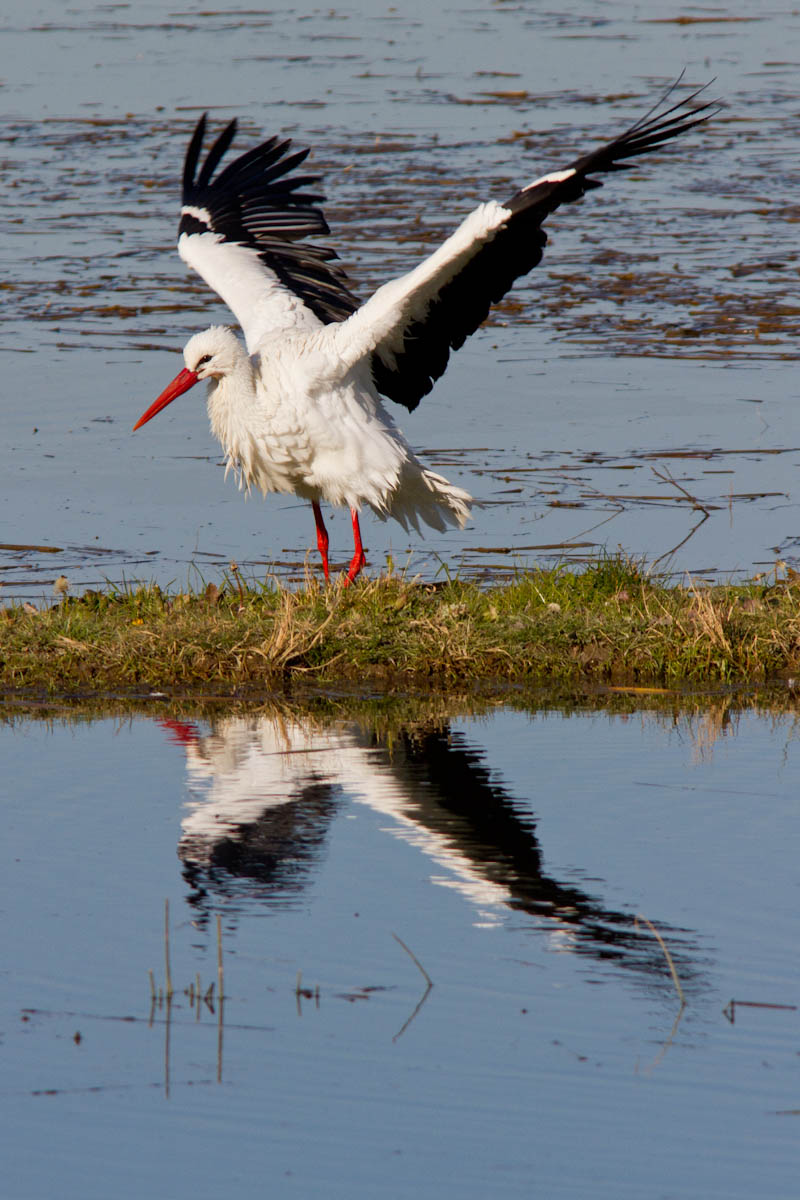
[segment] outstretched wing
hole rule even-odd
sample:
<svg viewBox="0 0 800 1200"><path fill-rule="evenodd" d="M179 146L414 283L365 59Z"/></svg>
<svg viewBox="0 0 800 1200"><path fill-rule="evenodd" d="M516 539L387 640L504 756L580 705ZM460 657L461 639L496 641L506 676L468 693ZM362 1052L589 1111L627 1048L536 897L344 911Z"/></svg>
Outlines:
<svg viewBox="0 0 800 1200"><path fill-rule="evenodd" d="M206 125L206 115L201 116L186 153L178 244L179 255L215 290L236 316L252 353L262 336L275 330L310 327L347 318L359 305L347 287L345 273L331 262L338 257L332 249L303 242L305 238L330 232L319 205L325 197L306 190L320 179L313 175L291 175L310 153L306 148L290 153L291 141L274 137L234 160L214 178L214 174L234 138L237 122L232 120L213 143L198 173Z"/></svg>
<svg viewBox="0 0 800 1200"><path fill-rule="evenodd" d="M413 410L446 368L450 351L458 349L486 318L491 305L501 299L518 277L527 273L540 262L547 239L541 223L560 205L578 200L588 190L602 185L591 175L626 169L626 160L640 156L685 133L719 109L715 102L695 103L703 88L664 110L664 104L671 91L640 120L620 136L562 170L541 177L515 193L505 205L492 201L477 208L442 246L411 272L383 286L335 331L337 347L348 362L371 358L373 380L381 393Z"/></svg>

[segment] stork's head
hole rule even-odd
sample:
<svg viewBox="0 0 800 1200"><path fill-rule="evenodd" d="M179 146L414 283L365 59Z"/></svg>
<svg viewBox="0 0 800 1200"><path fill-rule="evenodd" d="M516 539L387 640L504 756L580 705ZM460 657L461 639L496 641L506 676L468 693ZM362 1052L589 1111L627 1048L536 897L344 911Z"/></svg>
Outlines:
<svg viewBox="0 0 800 1200"><path fill-rule="evenodd" d="M217 380L231 373L239 362L246 357L246 353L232 329L224 326L214 326L191 337L184 349L185 366L140 418L134 427L134 431L147 422L176 398L202 380Z"/></svg>

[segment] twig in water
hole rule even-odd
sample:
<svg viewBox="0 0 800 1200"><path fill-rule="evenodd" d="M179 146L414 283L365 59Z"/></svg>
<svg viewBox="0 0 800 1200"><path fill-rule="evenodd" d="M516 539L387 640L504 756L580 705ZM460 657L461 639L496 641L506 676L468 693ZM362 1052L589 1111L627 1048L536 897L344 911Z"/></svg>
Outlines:
<svg viewBox="0 0 800 1200"><path fill-rule="evenodd" d="M792 1011L797 1011L797 1005L765 1002L758 1002L738 1001L732 998L722 1011L731 1024L735 1024L735 1011L737 1007L759 1008L766 1009Z"/></svg>
<svg viewBox="0 0 800 1200"><path fill-rule="evenodd" d="M216 916L217 932L218 964L218 1006L217 1015L218 1019L217 1030L217 1082L222 1083L223 1063L224 1013L225 994L224 989L224 975L222 949L221 917L218 912Z"/></svg>
<svg viewBox="0 0 800 1200"><path fill-rule="evenodd" d="M671 1030L661 1049L651 1064L645 1071L646 1074L651 1074L657 1066L659 1066L673 1042L679 1025L685 1010L685 1005L682 1001L680 1005Z"/></svg>
<svg viewBox="0 0 800 1200"><path fill-rule="evenodd" d="M217 935L217 957L218 979L218 995L221 1004L224 998L224 976L221 927L221 917L218 913L216 917Z"/></svg>
<svg viewBox="0 0 800 1200"><path fill-rule="evenodd" d="M424 977L429 988L433 986L433 982L429 975L416 956L397 934L392 933L393 937L407 953Z"/></svg>
<svg viewBox="0 0 800 1200"><path fill-rule="evenodd" d="M395 933L391 933L393 937L409 956L422 974L426 982L426 988L410 1016L406 1020L401 1028L393 1037L393 1042L397 1041L405 1032L414 1020L427 999L433 987L433 982L429 975L416 956L404 942Z"/></svg>
<svg viewBox="0 0 800 1200"><path fill-rule="evenodd" d="M685 1006L686 1002L685 997L672 957L668 948L662 937L651 921L641 914L638 914L634 919L634 926L638 929L640 920L644 922L649 928L657 940L663 952L670 970L672 977L680 1001L681 1009Z"/></svg>
<svg viewBox="0 0 800 1200"><path fill-rule="evenodd" d="M173 992L170 963L169 928L169 901L167 897L165 900L165 927L164 931L165 953L166 989L166 996L168 1000L172 1000Z"/></svg>
<svg viewBox="0 0 800 1200"><path fill-rule="evenodd" d="M617 502L617 506L611 514L589 527L577 532L565 542L563 544L566 548L573 547L577 547L582 544L577 540L582 538L609 522L617 518L620 514L625 512L625 507ZM599 492L595 492L595 498L602 499L609 499L614 503L614 499Z"/></svg>
<svg viewBox="0 0 800 1200"><path fill-rule="evenodd" d="M405 1032L415 1019L426 1001L433 987L433 983L428 983L423 993L413 1011L403 1024L397 1033L393 1036L392 1041L396 1042Z"/></svg>
<svg viewBox="0 0 800 1200"><path fill-rule="evenodd" d="M708 516L710 515L709 508L704 505L697 497L693 495L677 481L666 466L662 472L653 467L652 470L654 475L661 480L677 488L691 503L693 508L704 513Z"/></svg>
<svg viewBox="0 0 800 1200"><path fill-rule="evenodd" d="M653 474L659 479L677 488L690 502L694 510L701 512L703 516L684 538L675 546L654 560L650 567L650 573L659 562L673 556L689 540L711 515L711 511L697 497L693 495L677 481L666 466L662 472L652 467Z"/></svg>
<svg viewBox="0 0 800 1200"><path fill-rule="evenodd" d="M652 573L657 564L665 560L671 559L694 535L699 529L709 518L710 514L706 511L700 519L684 538L677 544L663 553L651 563L648 569L648 575Z"/></svg>
<svg viewBox="0 0 800 1200"><path fill-rule="evenodd" d="M686 1006L685 996L670 952L663 938L650 920L639 913L634 919L634 926L638 931L640 919L648 926L660 945L670 970L675 987L680 1001L679 1008L669 1035L655 1059L647 1070L648 1075L659 1065L673 1042L675 1036Z"/></svg>

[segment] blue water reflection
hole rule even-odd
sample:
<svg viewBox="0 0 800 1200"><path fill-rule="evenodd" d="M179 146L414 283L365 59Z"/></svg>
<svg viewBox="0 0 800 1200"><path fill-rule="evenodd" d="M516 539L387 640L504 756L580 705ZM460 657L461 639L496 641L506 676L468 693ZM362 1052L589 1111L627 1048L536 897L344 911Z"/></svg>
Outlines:
<svg viewBox="0 0 800 1200"><path fill-rule="evenodd" d="M85 721L49 711L47 720L14 719L0 729L7 793L4 808L9 848L2 883L7 948L2 1013L7 1127L16 1147L7 1176L10 1197L49 1197L56 1175L68 1193L101 1196L111 1170L120 1196L219 1192L231 1179L278 1194L481 1196L497 1192L548 1195L648 1196L655 1173L667 1195L790 1196L793 1189L798 1073L796 971L788 949L798 938L796 845L800 827L795 719L792 712L746 709L725 697L703 707L654 712L579 706L397 721L307 714L286 703L254 712ZM169 899L174 1004L151 1007L147 971L163 986L163 899ZM216 916L221 916L226 1001L197 1003L183 989L216 981ZM672 958L688 1003L682 1010L664 951L638 913L653 922ZM433 989L391 934L396 934L433 980ZM48 1157L32 1152L47 1131ZM771 1007L726 1008L732 999Z"/></svg>
<svg viewBox="0 0 800 1200"><path fill-rule="evenodd" d="M632 912L608 910L581 886L548 875L538 838L532 793L515 798L487 762L483 749L450 725L395 731L384 739L353 723L322 727L288 717L232 717L218 721L207 733L187 722L163 722L173 738L185 745L190 800L178 850L194 893L190 901L205 913L211 903L255 890L263 901L281 904L304 889L324 853L329 826L348 805L363 804L385 821L383 831L405 842L426 859L432 884L450 888L466 900L473 925L486 928L502 925L512 913L532 917L534 927L546 931L550 945L662 975L667 967L659 947L636 931Z"/></svg>

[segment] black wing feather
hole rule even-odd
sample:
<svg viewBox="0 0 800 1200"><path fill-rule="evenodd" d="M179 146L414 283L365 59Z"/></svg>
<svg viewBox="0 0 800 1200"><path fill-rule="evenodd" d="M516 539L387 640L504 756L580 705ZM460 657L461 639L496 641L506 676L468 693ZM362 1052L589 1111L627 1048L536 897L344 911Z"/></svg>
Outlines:
<svg viewBox="0 0 800 1200"><path fill-rule="evenodd" d="M548 237L540 225L560 205L577 201L589 190L602 186L602 182L589 175L627 169L626 160L650 151L702 123L719 108L715 101L692 106L704 87L664 111L659 112L672 87L663 99L621 136L569 164L575 174L564 180L548 180L518 191L503 205L512 215L489 242L485 243L452 281L443 286L421 320L413 321L404 332L403 349L393 354L391 364L382 358L378 349L372 356L372 370L376 387L384 395L413 410L447 368L450 350L457 350L485 320L492 305L504 296L516 279L530 272L541 260Z"/></svg>
<svg viewBox="0 0 800 1200"><path fill-rule="evenodd" d="M234 118L223 130L214 142L201 169L196 185L197 190L208 188L213 174L222 158L232 143L237 129L237 123Z"/></svg>
<svg viewBox="0 0 800 1200"><path fill-rule="evenodd" d="M319 176L306 175L287 180L286 175L302 164L310 150L302 149L289 153L292 140L273 137L234 160L213 179L214 174L236 133L236 121L231 121L214 141L198 173L206 125L205 113L199 120L187 150L183 178L183 203L205 215L182 214L178 234L213 231L229 242L255 248L264 264L325 323L346 319L360 304L349 289L344 271L330 263L337 257L332 248L299 242L308 236L326 235L330 231L319 206L325 196L301 190L317 184Z"/></svg>
<svg viewBox="0 0 800 1200"><path fill-rule="evenodd" d="M382 359L379 347L371 356L374 383L381 393L412 411L445 370L452 350L457 350L487 317L491 306L503 297L518 277L525 275L541 261L547 237L541 223L561 205L575 201L603 183L591 175L627 169L628 161L684 134L707 119L719 107L713 102L694 104L704 87L663 110L676 82L650 111L620 136L570 164L568 179L548 178L515 193L503 206L510 216L489 241L480 246L455 279L443 285L421 319L413 321L403 330L403 348ZM206 125L205 114L199 120L187 150L183 178L183 205L195 208L200 215L182 214L179 232L203 232L210 229L231 242L255 248L265 265L325 323L343 321L361 305L349 288L344 270L331 264L338 257L331 248L303 242L306 237L325 235L330 231L320 206L325 196L306 190L319 182L319 175L287 176L307 159L307 148L290 152L292 140L273 137L235 159L213 179L214 174L236 133L236 120L230 122L214 141L198 174Z"/></svg>

